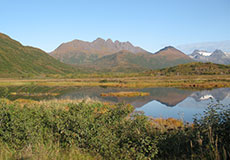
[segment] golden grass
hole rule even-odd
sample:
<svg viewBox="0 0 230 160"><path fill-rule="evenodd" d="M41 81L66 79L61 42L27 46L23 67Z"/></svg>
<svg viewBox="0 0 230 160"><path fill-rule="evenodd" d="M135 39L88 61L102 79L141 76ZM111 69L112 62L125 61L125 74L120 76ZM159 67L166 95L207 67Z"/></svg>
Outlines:
<svg viewBox="0 0 230 160"><path fill-rule="evenodd" d="M184 127L184 124L182 120L180 120L172 118L165 119L161 118L151 118L150 123L150 125L161 130L179 129Z"/></svg>
<svg viewBox="0 0 230 160"><path fill-rule="evenodd" d="M15 95L26 96L31 96L29 97L38 96L57 96L61 93L36 93L22 92L11 92L10 95L14 95L17 96Z"/></svg>
<svg viewBox="0 0 230 160"><path fill-rule="evenodd" d="M0 79L0 86L18 86L27 85L48 86L87 86L91 87L96 86L113 87L128 88L135 88L158 87L168 87L187 88L202 89L206 89L226 87L230 87L230 75L201 75L199 76L151 76L135 77L113 78L105 78L107 79L100 78L96 78L62 79L40 79L28 80Z"/></svg>
<svg viewBox="0 0 230 160"><path fill-rule="evenodd" d="M109 97L107 96L112 97L129 97L144 96L148 96L151 94L147 92L110 92L108 93L101 93L101 96L105 97Z"/></svg>

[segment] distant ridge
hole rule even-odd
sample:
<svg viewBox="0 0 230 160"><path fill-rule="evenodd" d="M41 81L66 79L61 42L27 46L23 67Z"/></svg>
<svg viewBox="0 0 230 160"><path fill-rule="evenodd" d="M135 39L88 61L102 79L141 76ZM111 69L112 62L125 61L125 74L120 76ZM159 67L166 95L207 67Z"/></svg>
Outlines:
<svg viewBox="0 0 230 160"><path fill-rule="evenodd" d="M174 59L182 59L191 61L192 59L188 56L184 54L184 53L172 46L166 46L166 47L160 50L153 55L158 56L165 57L165 58L173 60Z"/></svg>
<svg viewBox="0 0 230 160"><path fill-rule="evenodd" d="M131 52L127 51L122 51L109 55L105 56L85 65L86 66L90 66L95 69L99 71L105 71L110 72L108 71L117 72L138 72L145 71L151 69L159 69L167 67L174 66L178 64L182 64L192 62L194 61L188 56L173 47L167 47L163 49L162 49L154 54L150 53L139 53L135 54Z"/></svg>

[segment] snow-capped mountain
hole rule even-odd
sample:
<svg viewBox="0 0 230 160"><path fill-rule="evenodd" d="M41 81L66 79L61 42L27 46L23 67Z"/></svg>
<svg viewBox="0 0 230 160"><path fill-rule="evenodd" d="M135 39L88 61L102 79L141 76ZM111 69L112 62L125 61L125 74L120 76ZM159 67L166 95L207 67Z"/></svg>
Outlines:
<svg viewBox="0 0 230 160"><path fill-rule="evenodd" d="M209 56L213 53L202 50L196 50L192 53L194 54L198 54L202 56Z"/></svg>
<svg viewBox="0 0 230 160"><path fill-rule="evenodd" d="M195 51L191 54L189 56L193 59L197 61L206 62L210 62L220 64L230 64L230 53L224 52L222 50L216 49L215 51L211 53L212 52L203 51L205 50L193 50Z"/></svg>

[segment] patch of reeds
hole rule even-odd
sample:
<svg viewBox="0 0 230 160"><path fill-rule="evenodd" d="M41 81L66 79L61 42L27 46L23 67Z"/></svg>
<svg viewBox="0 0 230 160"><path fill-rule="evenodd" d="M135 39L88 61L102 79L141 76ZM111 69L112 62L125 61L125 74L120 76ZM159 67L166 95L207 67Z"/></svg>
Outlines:
<svg viewBox="0 0 230 160"><path fill-rule="evenodd" d="M101 93L101 96L104 97L131 97L144 96L148 96L151 94L147 92L110 92L108 93Z"/></svg>

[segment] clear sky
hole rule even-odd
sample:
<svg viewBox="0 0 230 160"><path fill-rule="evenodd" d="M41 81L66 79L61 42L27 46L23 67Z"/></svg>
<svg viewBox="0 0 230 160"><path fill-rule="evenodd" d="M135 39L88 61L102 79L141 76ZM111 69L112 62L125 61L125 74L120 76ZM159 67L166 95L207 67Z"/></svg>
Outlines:
<svg viewBox="0 0 230 160"><path fill-rule="evenodd" d="M62 43L77 39L91 41L99 37L106 39L110 38L113 40L128 41L149 51L154 52L167 45L177 45L198 42L230 40L230 0L0 0L0 32L4 33L19 41L23 44L38 47L48 52L52 51Z"/></svg>

